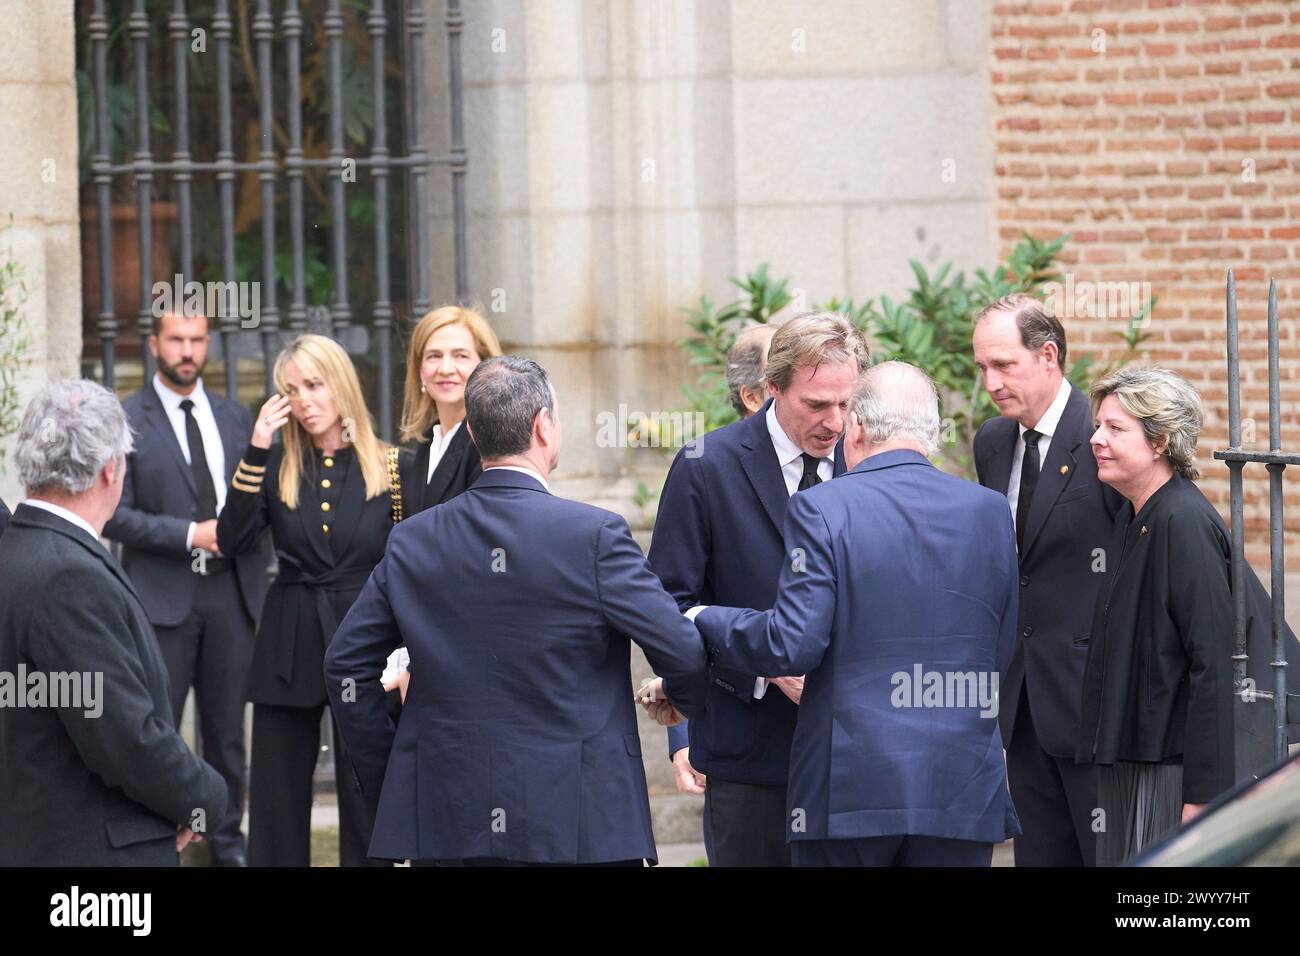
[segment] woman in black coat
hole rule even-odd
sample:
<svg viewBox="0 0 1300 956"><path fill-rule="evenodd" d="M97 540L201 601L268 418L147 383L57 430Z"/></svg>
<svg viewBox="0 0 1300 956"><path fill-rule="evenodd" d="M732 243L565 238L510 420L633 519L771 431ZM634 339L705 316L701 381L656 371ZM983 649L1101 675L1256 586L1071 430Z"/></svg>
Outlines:
<svg viewBox="0 0 1300 956"><path fill-rule="evenodd" d="M405 518L452 499L470 487L482 473L480 454L465 426L464 387L470 375L483 359L503 354L497 336L483 316L473 309L446 305L425 315L414 329L408 350L406 383L401 429L401 440L417 443L413 455L404 457L401 472L402 511ZM387 690L399 689L404 698L408 678L405 648L393 652L384 676Z"/></svg>
<svg viewBox="0 0 1300 956"><path fill-rule="evenodd" d="M1097 427L1091 440L1100 478L1129 499L1117 515L1093 622L1085 674L1077 762L1097 764L1103 829L1099 833L1097 865L1117 865L1196 813L1234 783L1233 692L1233 608L1224 522L1195 484L1194 451L1204 415L1195 388L1172 372L1154 367L1119 370L1093 386L1092 398Z"/></svg>
<svg viewBox="0 0 1300 956"><path fill-rule="evenodd" d="M250 782L249 865L309 866L313 771L319 750L319 729L326 698L322 665L326 646L383 554L394 516L389 477L398 470L397 456L374 435L353 365L338 343L319 335L303 335L288 346L278 358L274 373L278 392L263 405L218 523L218 540L222 553L238 553L270 527L279 569L262 611L250 677L249 699L254 705ZM374 813L358 792L337 724L334 735L340 830L340 861L343 866L387 865L366 860ZM272 448L272 435L283 427L283 443Z"/></svg>

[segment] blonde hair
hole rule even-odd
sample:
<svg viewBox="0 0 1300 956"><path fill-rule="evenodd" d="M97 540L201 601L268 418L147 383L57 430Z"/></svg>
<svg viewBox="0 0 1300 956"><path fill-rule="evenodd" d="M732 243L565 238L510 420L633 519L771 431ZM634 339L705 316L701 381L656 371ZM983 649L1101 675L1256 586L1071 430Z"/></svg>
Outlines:
<svg viewBox="0 0 1300 956"><path fill-rule="evenodd" d="M408 350L405 389L400 431L402 441L423 441L437 419L437 409L433 398L421 389L420 370L423 353L430 338L439 330L449 325L460 324L465 326L473 338L480 360L503 354L498 338L486 319L476 309L460 306L444 306L430 312L421 319L414 329Z"/></svg>
<svg viewBox="0 0 1300 956"><path fill-rule="evenodd" d="M1189 480L1196 480L1201 476L1195 464L1195 452L1204 417L1202 402L1196 388L1175 373L1160 367L1122 368L1097 382L1091 388L1092 409L1095 417L1102 401L1113 394L1123 409L1139 421L1148 440L1155 447L1163 437L1166 442L1165 452L1176 473Z"/></svg>
<svg viewBox="0 0 1300 956"><path fill-rule="evenodd" d="M302 375L318 377L330 391L333 401L344 424L344 437L353 447L364 479L367 501L390 490L385 461L388 446L376 436L353 363L342 347L329 337L313 334L304 334L293 340L278 356L274 368L274 383L280 394L287 394L286 366L291 361L297 364ZM284 451L279 474L279 496L287 508L296 510L304 455L312 444L310 436L298 420L292 416L281 432Z"/></svg>
<svg viewBox="0 0 1300 956"><path fill-rule="evenodd" d="M861 332L842 314L831 312L813 312L796 316L781 325L771 339L766 364L766 380L783 392L792 382L797 369L806 365L817 366L824 362L840 362L855 361L859 375L867 370L871 363L869 348Z"/></svg>

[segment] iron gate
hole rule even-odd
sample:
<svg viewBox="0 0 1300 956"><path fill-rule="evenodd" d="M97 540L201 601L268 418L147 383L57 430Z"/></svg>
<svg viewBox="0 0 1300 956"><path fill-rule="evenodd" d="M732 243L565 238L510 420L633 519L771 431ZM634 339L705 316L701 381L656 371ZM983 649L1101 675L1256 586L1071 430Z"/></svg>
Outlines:
<svg viewBox="0 0 1300 956"><path fill-rule="evenodd" d="M1287 465L1300 465L1300 455L1282 451L1278 312L1275 280L1269 282L1267 322L1269 417L1269 451L1243 451L1240 394L1240 358L1235 276L1231 269L1227 275L1226 301L1229 420L1229 449L1213 453L1215 458L1226 462L1229 469L1231 521L1231 588L1234 599L1234 714L1237 730L1237 779L1249 778L1266 765L1287 755L1292 736L1287 732L1300 722L1300 695L1287 693L1287 630L1285 618L1285 563L1283 493L1283 474ZM1243 469L1247 462L1264 462L1269 475L1270 583L1271 689L1260 688L1248 675L1246 584L1245 578ZM1257 709L1271 702L1271 736L1254 736L1244 729L1259 722Z"/></svg>
<svg viewBox="0 0 1300 956"><path fill-rule="evenodd" d="M272 392L272 364L284 334L276 291L276 190L281 178L286 183L292 280L283 328L290 336L311 330L333 335L353 355L368 351L367 328L354 323L348 296L345 169L368 170L373 181L376 294L370 310L377 355L378 394L375 398L380 436L393 440L391 363L394 308L391 300L389 183L392 175L406 176L407 277L411 312L418 317L429 310L427 178L431 166L447 165L451 174L457 299L468 296L464 177L468 166L463 134L460 43L463 21L459 0L446 0L444 22L448 46L450 151L438 158L426 151L423 117L424 0L374 0L365 21L371 45L374 117L369 156L348 157L344 148L344 94L341 70L344 22L340 0L328 0L320 22L327 40L329 104L329 155L305 156L300 91L304 16L299 0L285 0L278 26L283 41L287 96L288 148L278 156L273 141L273 55L277 27L270 0L257 0L251 28L256 52L260 141L256 162L237 162L231 126L231 42L233 27L229 0L216 0L210 27L215 46L218 140L214 161L196 161L191 154L188 71L192 25L185 0L175 0L164 26L175 50L175 140L171 159L155 158L151 150L147 44L153 28L144 0L134 0L126 25L133 53L136 150L129 162L113 164L109 149L109 104L106 74L110 23L104 0L95 0L88 25L92 45L95 147L91 166L97 199L100 307L96 323L101 342L104 384L115 388L118 325L113 303L112 188L115 176L134 178L138 214L139 298L137 330L143 345L151 333L154 296L151 200L156 177L172 176L178 208L178 285L194 280L193 185L199 177L214 176L219 196L222 283L235 284L235 178L241 172L256 171L262 196L260 310L256 328L241 328L241 316L228 307L219 317L212 356L225 359L227 395L237 395L237 357L262 358L266 392ZM329 171L330 245L334 284L329 309L309 309L304 278L304 177L309 169ZM390 149L385 112L384 63L389 21L385 8L391 2L397 7L405 62L402 89L404 155ZM153 375L153 362L147 347L141 347L146 381Z"/></svg>

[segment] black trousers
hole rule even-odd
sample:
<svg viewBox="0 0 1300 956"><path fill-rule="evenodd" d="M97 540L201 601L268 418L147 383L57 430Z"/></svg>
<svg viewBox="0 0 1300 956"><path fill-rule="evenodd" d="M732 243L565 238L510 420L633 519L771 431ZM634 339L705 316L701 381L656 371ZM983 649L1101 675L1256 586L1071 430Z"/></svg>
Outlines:
<svg viewBox="0 0 1300 956"><path fill-rule="evenodd" d="M155 631L168 674L170 699L175 722L178 728L189 687L194 686L202 758L220 773L228 788L227 813L218 821L209 821L207 834L214 864L240 861L246 854L241 824L244 810L246 753L244 739L244 693L254 644L254 626L244 610L235 573L228 571L209 576L196 575L195 599L190 614L177 626L157 627Z"/></svg>
<svg viewBox="0 0 1300 956"><path fill-rule="evenodd" d="M1022 687L1007 762L1010 793L1021 823L1022 835L1014 839L1015 866L1095 866L1097 834L1092 831L1093 812L1098 805L1096 767L1089 765L1076 765L1072 757L1055 757L1044 750L1035 731L1029 705L1027 687Z"/></svg>
<svg viewBox="0 0 1300 956"><path fill-rule="evenodd" d="M860 867L913 866L989 867L992 859L993 844L946 838L910 835L898 835L855 839L795 841L792 845L794 865L800 867Z"/></svg>
<svg viewBox="0 0 1300 956"><path fill-rule="evenodd" d="M724 781L710 774L705 788L705 805L706 845L710 845L710 866L787 867L791 865L786 808L787 787L783 785L763 785Z"/></svg>
<svg viewBox="0 0 1300 956"><path fill-rule="evenodd" d="M256 866L310 866L312 779L319 751L321 718L325 705L304 708L254 704L250 801L249 865ZM336 722L334 726L336 788L339 816L340 865L344 867L392 866L386 862L366 858L374 824L374 808L361 794L355 785L351 764Z"/></svg>

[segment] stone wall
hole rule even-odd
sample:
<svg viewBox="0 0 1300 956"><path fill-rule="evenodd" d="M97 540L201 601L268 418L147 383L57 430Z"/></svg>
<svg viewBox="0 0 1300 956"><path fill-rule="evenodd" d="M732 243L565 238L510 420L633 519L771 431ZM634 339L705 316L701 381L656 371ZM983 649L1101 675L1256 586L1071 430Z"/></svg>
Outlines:
<svg viewBox="0 0 1300 956"><path fill-rule="evenodd" d="M655 451L599 447L597 416L630 410L668 411L684 405L680 387L695 377L675 341L687 332L681 310L705 293L722 303L734 296L726 280L768 260L776 273L793 276L799 306L846 294L861 300L907 288L909 255L934 266L950 258L966 268L989 264L995 252L987 58L989 4L983 0L825 0L778 4L752 0L487 0L466 6L463 40L471 287L511 349L537 357L557 378L567 441L559 479L564 492L628 511L635 475L656 488L670 459ZM436 153L447 147L446 70L441 0L429 0L428 136ZM431 192L435 299L452 297L449 195L440 173Z"/></svg>
<svg viewBox="0 0 1300 956"><path fill-rule="evenodd" d="M80 256L77 203L78 173L77 107L74 74L73 0L0 0L0 21L6 25L6 39L0 41L0 116L4 116L4 135L0 137L0 256L20 263L29 291L25 315L32 338L31 363L19 380L23 403L50 378L77 375L81 350ZM0 496L11 506L22 497L9 454L0 475ZM0 440L0 446L12 451L12 436Z"/></svg>

